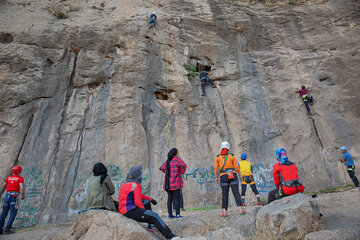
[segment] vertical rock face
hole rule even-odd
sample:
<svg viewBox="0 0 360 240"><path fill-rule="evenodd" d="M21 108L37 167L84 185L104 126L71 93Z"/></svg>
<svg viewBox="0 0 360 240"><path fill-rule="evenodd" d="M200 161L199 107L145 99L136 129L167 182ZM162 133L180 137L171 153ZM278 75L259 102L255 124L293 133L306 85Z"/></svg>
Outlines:
<svg viewBox="0 0 360 240"><path fill-rule="evenodd" d="M258 188L263 194L274 188L271 170L275 162L274 152L277 147L286 147L290 159L298 165L300 175L308 190L346 183L345 171L337 161L337 146L348 145L356 160L359 156L359 135L360 100L359 89L360 66L359 47L360 3L355 0L308 1L294 5L277 3L271 5L251 4L238 1L203 0L171 1L130 0L120 1L41 1L3 0L1 6L0 47L1 51L0 80L0 150L2 158L1 179L5 179L14 163L22 165L27 191L27 199L22 203L18 219L19 225L65 221L79 209L86 192L86 178L90 176L93 164L100 161L108 166L109 173L118 190L130 166L143 165L143 191L157 199L164 206L166 197L162 189L163 174L158 171L170 148L177 147L181 157L188 164L184 192L186 206L214 205L220 203L220 188L214 182L213 159L218 154L221 140L230 140L232 152L238 157L245 151L253 164ZM205 69L216 82L217 88L206 87L207 97L200 97L199 77L189 78L185 65L195 66L198 72ZM315 101L313 118L307 117L304 105L294 90L304 84L311 87ZM156 36L147 28L148 17L153 10L159 17Z"/></svg>

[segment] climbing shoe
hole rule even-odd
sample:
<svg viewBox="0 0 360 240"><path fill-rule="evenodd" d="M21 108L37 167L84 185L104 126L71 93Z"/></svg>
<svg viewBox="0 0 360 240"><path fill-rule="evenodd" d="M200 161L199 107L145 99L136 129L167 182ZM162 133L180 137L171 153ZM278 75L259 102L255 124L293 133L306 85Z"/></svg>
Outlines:
<svg viewBox="0 0 360 240"><path fill-rule="evenodd" d="M175 216L171 214L170 215L169 213L168 218L175 218Z"/></svg>
<svg viewBox="0 0 360 240"><path fill-rule="evenodd" d="M184 217L180 215L176 215L176 218L182 218Z"/></svg>
<svg viewBox="0 0 360 240"><path fill-rule="evenodd" d="M202 93L202 96L206 96L206 93Z"/></svg>
<svg viewBox="0 0 360 240"><path fill-rule="evenodd" d="M5 229L3 233L4 235L9 234L14 234L15 232L10 229Z"/></svg>
<svg viewBox="0 0 360 240"><path fill-rule="evenodd" d="M149 231L153 231L157 230L154 224L149 224L148 228L146 229Z"/></svg>

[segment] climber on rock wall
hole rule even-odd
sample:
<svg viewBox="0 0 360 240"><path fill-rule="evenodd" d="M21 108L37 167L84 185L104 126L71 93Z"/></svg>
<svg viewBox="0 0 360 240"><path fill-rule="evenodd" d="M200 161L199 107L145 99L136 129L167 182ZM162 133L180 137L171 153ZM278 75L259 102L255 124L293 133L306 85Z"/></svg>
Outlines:
<svg viewBox="0 0 360 240"><path fill-rule="evenodd" d="M309 95L308 96L308 92L312 89L310 88L306 88L303 84L300 89L295 89L297 90L295 92L299 93L302 97L307 110L309 115L312 115L312 113L310 109L309 102L309 100L311 105L313 105L314 104L313 97Z"/></svg>
<svg viewBox="0 0 360 240"><path fill-rule="evenodd" d="M347 146L342 146L340 149L343 154L342 158L338 160L340 160L343 164L344 163L347 169L347 171L355 186L355 187L359 188L359 182L356 176L355 175L355 168L354 161L351 154L348 151L348 150Z"/></svg>
<svg viewBox="0 0 360 240"><path fill-rule="evenodd" d="M216 87L213 80L208 77L208 73L206 71L202 71L200 74L200 84L203 94L202 92L202 96L205 96L206 95L205 88L206 83L210 82L210 84L211 84L213 88L217 88Z"/></svg>
<svg viewBox="0 0 360 240"><path fill-rule="evenodd" d="M175 148L173 148L169 151L167 160L161 166L159 170L165 173L163 188L164 188L168 195L167 207L168 209L168 218L181 218L180 211L180 192L183 187L183 183L182 174L184 174L186 170L187 166L184 161L179 158L179 151ZM174 208L177 216L173 216L172 205L174 201Z"/></svg>
<svg viewBox="0 0 360 240"><path fill-rule="evenodd" d="M257 203L258 205L262 205L260 198L260 196L255 183L253 176L253 170L250 162L247 161L247 156L244 152L241 156L241 161L239 162L240 172L243 179L241 186L241 196L243 205L241 206L245 206L245 199L247 184L249 184L257 199Z"/></svg>
<svg viewBox="0 0 360 240"><path fill-rule="evenodd" d="M0 234L10 234L15 233L11 229L17 214L19 206L19 198L21 193L21 200L25 200L25 194L24 179L20 175L23 169L19 166L13 166L12 171L13 175L9 176L1 186L2 191L6 186L6 192L4 196L2 204L3 206L2 212L0 216ZM8 214L10 209L10 216L8 220L7 224L3 230L5 220Z"/></svg>
<svg viewBox="0 0 360 240"><path fill-rule="evenodd" d="M156 27L156 23L157 17L155 13L156 12L152 12L151 16L150 14L149 25L149 29L153 28L154 34L155 36Z"/></svg>
<svg viewBox="0 0 360 240"><path fill-rule="evenodd" d="M240 174L240 170L239 165L234 155L229 152L230 145L227 141L223 141L221 145L221 152L215 159L215 165L214 169L216 178L216 182L220 184L222 191L222 211L220 216L227 217L228 202L229 188L231 187L237 206L239 206L241 215L247 213L242 209L242 204L241 197L239 191L239 178L237 174ZM220 174L220 180L218 179ZM240 177L241 180L241 174Z"/></svg>
<svg viewBox="0 0 360 240"><path fill-rule="evenodd" d="M141 189L142 175L142 166L135 166L130 169L124 182L120 187L119 196L119 207L118 211L125 216L139 222L144 222L148 223L148 230L150 231L158 229L166 239L171 239L176 237L169 228L164 222L158 214L152 211L150 203L156 205L157 201L143 194Z"/></svg>
<svg viewBox="0 0 360 240"><path fill-rule="evenodd" d="M268 204L275 200L291 195L295 194L299 192L304 192L304 187L298 176L298 170L295 164L289 161L286 152L284 148L280 148L276 150L276 157L278 161L273 167L273 173L274 183L277 188L269 192L268 197Z"/></svg>

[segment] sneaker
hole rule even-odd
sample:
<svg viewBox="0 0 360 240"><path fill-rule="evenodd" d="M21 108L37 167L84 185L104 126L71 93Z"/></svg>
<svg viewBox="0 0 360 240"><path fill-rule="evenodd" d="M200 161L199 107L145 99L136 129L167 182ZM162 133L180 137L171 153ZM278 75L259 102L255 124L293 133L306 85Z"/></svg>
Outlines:
<svg viewBox="0 0 360 240"><path fill-rule="evenodd" d="M176 218L182 218L184 217L180 215L176 215Z"/></svg>
<svg viewBox="0 0 360 240"><path fill-rule="evenodd" d="M171 214L170 215L169 213L168 218L175 218L175 216Z"/></svg>
<svg viewBox="0 0 360 240"><path fill-rule="evenodd" d="M263 205L261 201L260 203L258 200L257 205L261 205L262 206Z"/></svg>
<svg viewBox="0 0 360 240"><path fill-rule="evenodd" d="M246 207L246 204L244 203L241 205L244 207Z"/></svg>
<svg viewBox="0 0 360 240"><path fill-rule="evenodd" d="M170 240L177 237L182 238L182 236L177 236L173 234L171 235L173 236L168 237L167 240Z"/></svg>
<svg viewBox="0 0 360 240"><path fill-rule="evenodd" d="M148 228L146 229L149 231L153 231L157 230L154 224L149 224Z"/></svg>
<svg viewBox="0 0 360 240"><path fill-rule="evenodd" d="M10 229L5 229L3 233L4 235L9 234L14 234L15 232Z"/></svg>

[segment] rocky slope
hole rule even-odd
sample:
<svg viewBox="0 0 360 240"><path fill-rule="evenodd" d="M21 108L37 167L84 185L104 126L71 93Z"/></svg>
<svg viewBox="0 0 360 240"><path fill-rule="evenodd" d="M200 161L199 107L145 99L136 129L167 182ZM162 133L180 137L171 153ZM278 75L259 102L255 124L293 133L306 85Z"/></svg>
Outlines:
<svg viewBox="0 0 360 240"><path fill-rule="evenodd" d="M169 219L162 213L162 218L175 234L182 235L184 240L203 240L232 239L242 240L247 239L251 240L288 239L294 240L299 239L313 240L328 239L336 240L340 239L355 240L360 238L359 204L358 199L360 195L359 189L336 193L324 194L315 199L300 194L276 201L264 207L252 206L246 208L248 214L240 216L236 208L230 209L228 218L219 217L220 209L191 212L187 211L182 214L186 217L179 219ZM158 231L149 233L146 229L147 224L139 224L132 220L113 212L100 210L94 210L81 213L71 225L65 225L45 226L29 230L6 236L8 240L40 239L63 240L71 240L76 239L89 240L96 239L100 240L111 239L125 240L152 239L164 239ZM324 215L319 219L319 211Z"/></svg>
<svg viewBox="0 0 360 240"><path fill-rule="evenodd" d="M360 131L357 125L360 115L359 103L360 49L360 2L355 0L312 0L291 4L281 1L265 5L232 0L201 0L171 1L133 0L73 1L59 0L45 1L1 0L0 11L0 83L0 152L2 156L1 179L5 179L14 163L23 165L28 197L22 204L16 224L24 226L40 223L51 223L69 220L79 209L86 191L86 180L94 163L101 161L107 165L117 190L129 168L136 164L144 167L143 190L164 204L166 197L161 188L163 176L158 169L172 146L179 148L180 156L188 163L184 191L186 206L218 205L220 201L220 188L215 184L212 166L222 140L229 140L236 156L246 152L254 166L258 188L265 194L274 187L270 167L275 163L274 150L280 146L287 149L291 160L297 163L301 177L309 191L325 186L342 184L349 180L341 165L337 163L338 145L349 145L355 160L359 158ZM207 97L201 97L198 77L189 80L185 64L209 71L218 88L214 89L207 87ZM303 84L313 87L312 94L316 100L313 120L307 116L304 105L293 89ZM155 37L148 29L147 17L155 10L159 18Z"/></svg>

